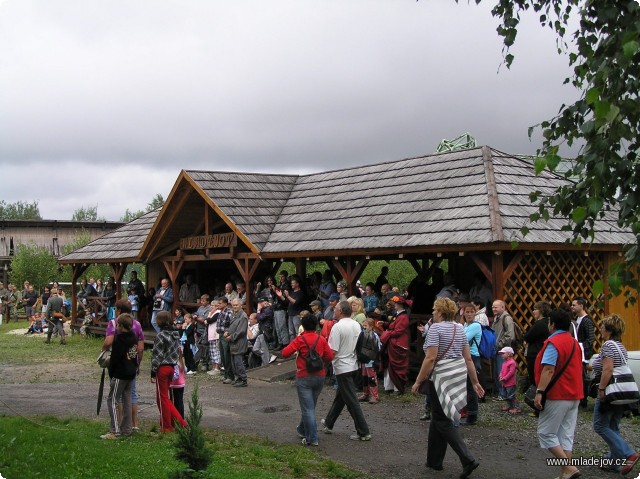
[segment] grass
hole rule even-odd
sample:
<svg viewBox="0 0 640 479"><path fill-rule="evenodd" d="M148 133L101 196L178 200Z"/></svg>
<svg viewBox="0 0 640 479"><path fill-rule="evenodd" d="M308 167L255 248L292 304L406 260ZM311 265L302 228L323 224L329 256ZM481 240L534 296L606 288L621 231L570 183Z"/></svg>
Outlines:
<svg viewBox="0 0 640 479"><path fill-rule="evenodd" d="M26 336L22 334L5 334L11 331L19 329L25 329L29 326L25 320L15 323L3 324L0 328L0 365L18 365L22 366L40 364L45 365L55 363L61 364L68 363L94 365L100 351L104 338L91 336L83 337L77 333L73 335L66 335L66 346L59 346L59 339L52 338L50 346L42 344L46 338L46 334L30 335ZM26 380L32 383L53 382L69 379L49 374L36 374ZM143 365L150 368L150 350L143 357ZM99 379L101 369L96 366L93 375ZM0 383L13 382L3 375L0 379Z"/></svg>
<svg viewBox="0 0 640 479"><path fill-rule="evenodd" d="M2 416L0 420L0 449L3 453L0 459L0 469L5 478L89 478L96 479L117 477L123 479L138 479L142 470L145 477L162 478L177 470L183 469L184 465L174 458L174 435L151 432L138 433L130 438L108 441L100 440L98 435L106 433L104 422L79 419L61 419L50 417L27 418ZM219 431L205 432L207 445L213 451L213 460L207 471L210 478L239 479L249 477L256 479L281 478L333 478L356 479L364 477L362 473L355 472L335 462L323 458L309 448L276 444L261 438Z"/></svg>
<svg viewBox="0 0 640 479"><path fill-rule="evenodd" d="M185 465L174 459L173 434L158 434L154 427L148 432L137 433L133 437L114 441L100 441L99 436L107 432L104 419L94 420L73 418L63 419L46 416L33 418L0 416L0 470L4 478L89 478L94 479L118 477L123 479L140 477L140 471L144 470L145 477L166 478L170 472L184 469ZM312 449L296 445L281 445L262 438L221 431L205 431L207 446L214 452L213 461L208 470L209 477L230 479L251 477L255 479L268 478L334 478L357 479L365 476L337 463L323 458ZM62 346L52 340L52 345L43 345L44 335L32 336L5 334L10 331L27 328L27 322L0 325L0 366L13 366L56 363L94 364L101 347L103 338L82 337L78 334L66 336L67 346ZM57 381L50 374L36 374L23 379L36 383ZM1 383L15 381L2 375ZM144 362L150 362L150 352L146 351ZM101 370L96 366L95 375L97 379Z"/></svg>

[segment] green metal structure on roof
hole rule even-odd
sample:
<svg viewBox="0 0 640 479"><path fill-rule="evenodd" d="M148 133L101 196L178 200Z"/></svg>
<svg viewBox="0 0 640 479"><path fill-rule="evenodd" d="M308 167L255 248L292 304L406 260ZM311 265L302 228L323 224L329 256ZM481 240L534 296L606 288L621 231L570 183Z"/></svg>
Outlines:
<svg viewBox="0 0 640 479"><path fill-rule="evenodd" d="M445 152L449 152L457 150L474 148L477 147L477 143L474 137L472 137L469 133L465 133L452 140L443 139L438 146L436 150L437 153Z"/></svg>

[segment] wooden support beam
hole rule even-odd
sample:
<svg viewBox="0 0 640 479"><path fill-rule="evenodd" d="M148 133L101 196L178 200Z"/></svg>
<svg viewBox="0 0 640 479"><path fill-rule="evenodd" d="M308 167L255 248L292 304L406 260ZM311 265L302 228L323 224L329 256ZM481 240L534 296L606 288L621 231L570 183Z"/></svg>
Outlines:
<svg viewBox="0 0 640 479"><path fill-rule="evenodd" d="M492 259L492 278L491 282L493 287L493 298L504 300L504 286L503 263L503 256L500 254L493 254Z"/></svg>
<svg viewBox="0 0 640 479"><path fill-rule="evenodd" d="M245 284L246 297L245 306L245 311L250 315L252 308L254 291L251 282L255 273L261 262L260 258L244 258L242 261L234 258L233 260Z"/></svg>
<svg viewBox="0 0 640 479"><path fill-rule="evenodd" d="M419 274L423 273L423 269L417 259L413 258L406 259L411 265L414 269L417 274ZM423 265L425 262L425 260L423 260Z"/></svg>
<svg viewBox="0 0 640 479"><path fill-rule="evenodd" d="M507 281L518 265L521 261L524 255L520 250L512 259L504 270L503 275L503 281Z"/></svg>
<svg viewBox="0 0 640 479"><path fill-rule="evenodd" d="M77 317L77 289L76 285L78 280L83 273L89 268L89 264L72 264L71 296L71 302L72 306L71 315L71 324L75 325Z"/></svg>
<svg viewBox="0 0 640 479"><path fill-rule="evenodd" d="M173 307L179 305L179 299L176 303L177 292L179 291L177 281L177 279L184 263L184 259L177 259L179 260L162 261L166 271L169 276L169 280L172 288L174 292L174 303Z"/></svg>
<svg viewBox="0 0 640 479"><path fill-rule="evenodd" d="M120 263L109 263L110 266L114 274L115 281L116 285L116 298L121 298L121 282L127 267L126 264Z"/></svg>
<svg viewBox="0 0 640 479"><path fill-rule="evenodd" d="M473 253L472 253L468 256L470 256L476 265L490 283L493 284L493 278L491 270L488 267L477 254Z"/></svg>

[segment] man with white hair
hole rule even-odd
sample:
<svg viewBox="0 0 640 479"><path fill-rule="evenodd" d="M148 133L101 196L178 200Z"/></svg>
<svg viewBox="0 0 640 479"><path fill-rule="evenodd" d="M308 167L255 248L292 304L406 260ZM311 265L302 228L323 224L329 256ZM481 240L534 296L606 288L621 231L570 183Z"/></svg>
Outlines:
<svg viewBox="0 0 640 479"><path fill-rule="evenodd" d="M321 420L323 431L327 434L331 434L334 425L346 405L349 412L354 421L356 434L350 436L350 440L370 441L372 436L358 400L354 380L354 376L358 369L358 365L355 350L358 338L362 329L359 323L351 319L351 305L346 301L340 301L334 309L334 317L337 321L331 330L328 343L334 354L332 363L338 386L335 397L330 409L325 418Z"/></svg>

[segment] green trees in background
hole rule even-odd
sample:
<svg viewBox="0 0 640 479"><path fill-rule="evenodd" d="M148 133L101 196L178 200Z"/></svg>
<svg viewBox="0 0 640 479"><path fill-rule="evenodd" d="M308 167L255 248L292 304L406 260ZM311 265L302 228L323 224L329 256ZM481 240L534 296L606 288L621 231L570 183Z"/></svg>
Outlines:
<svg viewBox="0 0 640 479"><path fill-rule="evenodd" d="M97 209L97 205L93 206L88 206L86 207L82 206L74 211L71 220L74 221L106 221L105 217L98 217Z"/></svg>
<svg viewBox="0 0 640 479"><path fill-rule="evenodd" d="M138 218L143 215L160 207L164 204L165 200L161 194L157 193L153 198L150 203L148 203L146 210L131 211L127 208L124 215L119 220L126 223Z"/></svg>
<svg viewBox="0 0 640 479"><path fill-rule="evenodd" d="M11 220L41 220L38 203L38 201L34 201L30 203L19 201L12 203L7 203L3 200L0 200L0 219Z"/></svg>
<svg viewBox="0 0 640 479"><path fill-rule="evenodd" d="M55 258L46 248L38 246L32 243L18 245L11 264L11 269L9 273L9 280L20 288L24 281L28 280L38 291L60 277L59 267Z"/></svg>

